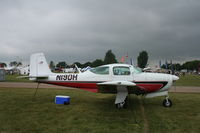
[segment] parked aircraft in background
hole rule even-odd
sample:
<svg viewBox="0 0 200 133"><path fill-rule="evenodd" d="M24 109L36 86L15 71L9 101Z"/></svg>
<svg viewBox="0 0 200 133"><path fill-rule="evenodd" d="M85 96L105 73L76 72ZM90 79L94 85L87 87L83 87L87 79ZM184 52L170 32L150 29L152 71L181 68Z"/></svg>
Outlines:
<svg viewBox="0 0 200 133"><path fill-rule="evenodd" d="M149 98L159 96L165 96L165 99L163 101L163 106L168 107L172 106L172 102L169 98L168 91L171 86L172 86L173 82L179 79L177 76L166 74L141 72L139 71L131 65L123 64L112 64L100 66L84 72L74 73L52 73L48 66L47 62L43 53L37 53L31 55L30 60L30 72L29 76L30 80L33 80L39 83L44 83L58 85L62 86L79 88L85 90L93 92L106 93L116 93L116 97L115 102L117 108L122 108L127 106L127 98L128 94L145 95L146 98Z"/></svg>
<svg viewBox="0 0 200 133"><path fill-rule="evenodd" d="M12 66L12 67L9 66L7 67L2 68L7 71L8 71L16 69L16 66Z"/></svg>
<svg viewBox="0 0 200 133"><path fill-rule="evenodd" d="M7 74L14 74L27 75L29 74L29 66L11 66L13 67L9 66L7 67L1 68L5 70Z"/></svg>
<svg viewBox="0 0 200 133"><path fill-rule="evenodd" d="M22 75L28 75L30 70L28 69L30 69L29 66L20 66L22 67L17 67L18 71L19 69L19 74Z"/></svg>
<svg viewBox="0 0 200 133"><path fill-rule="evenodd" d="M10 75L17 73L18 73L18 71L17 66L10 66L2 68L5 70L7 74L12 74Z"/></svg>

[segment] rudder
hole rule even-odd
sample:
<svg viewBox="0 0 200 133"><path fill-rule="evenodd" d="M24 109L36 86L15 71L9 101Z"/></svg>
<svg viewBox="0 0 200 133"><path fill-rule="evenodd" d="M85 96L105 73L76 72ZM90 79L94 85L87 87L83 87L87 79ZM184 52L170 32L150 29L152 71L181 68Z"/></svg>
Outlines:
<svg viewBox="0 0 200 133"><path fill-rule="evenodd" d="M45 57L43 53L34 53L36 54L32 54L30 57L30 75L28 76L33 77L47 77L52 73L48 65Z"/></svg>

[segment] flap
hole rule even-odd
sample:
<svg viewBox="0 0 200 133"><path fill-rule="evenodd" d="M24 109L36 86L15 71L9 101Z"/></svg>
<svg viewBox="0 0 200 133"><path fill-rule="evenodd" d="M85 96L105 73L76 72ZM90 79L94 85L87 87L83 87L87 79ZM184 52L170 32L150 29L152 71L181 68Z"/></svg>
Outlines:
<svg viewBox="0 0 200 133"><path fill-rule="evenodd" d="M111 85L124 86L135 86L137 85L133 82L127 81L108 81L106 82L99 83L96 85Z"/></svg>

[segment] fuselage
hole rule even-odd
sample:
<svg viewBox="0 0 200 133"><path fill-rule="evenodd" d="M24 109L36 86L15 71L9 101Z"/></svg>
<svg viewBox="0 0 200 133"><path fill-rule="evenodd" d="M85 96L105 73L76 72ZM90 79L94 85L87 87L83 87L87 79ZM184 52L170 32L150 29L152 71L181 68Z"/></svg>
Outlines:
<svg viewBox="0 0 200 133"><path fill-rule="evenodd" d="M163 105L166 107L171 107L172 103L170 99L169 100L168 90L172 85L173 81L180 79L176 76L167 74L151 73L147 73L139 71L134 66L126 64L112 64L100 66L84 72L80 72L78 68L79 73L52 73L49 67L45 57L43 53L35 53L30 56L30 72L28 77L36 82L41 83L53 84L62 86L78 88L89 91L93 92L106 93L116 93L116 97L115 102L117 108L121 108L126 106L128 94L145 95L146 98L150 98L160 96L167 96L163 101Z"/></svg>
<svg viewBox="0 0 200 133"><path fill-rule="evenodd" d="M139 89L146 93L149 93L159 91L164 91L168 90L171 86L173 82L173 81L178 79L178 77L171 75L167 74L153 73L140 72L135 68L131 65L123 64L109 64L111 65L106 65L95 68L82 73L52 73L47 77L49 78L37 80L39 82L58 85L69 87L73 87L82 89L93 92L98 92L99 88L98 83L100 83L108 81L127 81L135 83Z"/></svg>

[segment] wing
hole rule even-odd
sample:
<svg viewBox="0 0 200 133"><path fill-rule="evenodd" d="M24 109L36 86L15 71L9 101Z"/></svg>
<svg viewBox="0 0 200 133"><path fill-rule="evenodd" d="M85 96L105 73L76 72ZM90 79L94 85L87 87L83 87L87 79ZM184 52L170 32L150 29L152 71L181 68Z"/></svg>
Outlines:
<svg viewBox="0 0 200 133"><path fill-rule="evenodd" d="M129 94L135 94L137 95L144 94L146 93L144 89L139 86L135 83L130 81L109 81L105 82L99 83L97 84L98 88L98 91L96 92L103 93L115 93L119 92L117 90L118 87L122 87L127 88Z"/></svg>
<svg viewBox="0 0 200 133"><path fill-rule="evenodd" d="M118 87L122 87L126 88L130 87L133 88L131 87L136 87L136 84L134 82L126 81L109 81L100 83L97 84L98 88L98 92L101 93L117 93L117 89ZM130 90L132 90L131 88Z"/></svg>
<svg viewBox="0 0 200 133"><path fill-rule="evenodd" d="M136 86L136 84L132 82L128 81L108 81L106 82L99 83L96 85L109 85L114 86L112 85L116 86L114 85L119 86Z"/></svg>
<svg viewBox="0 0 200 133"><path fill-rule="evenodd" d="M115 104L124 103L122 104L126 103L124 102L128 94L128 88L126 87L131 86L136 86L136 84L132 82L128 81L110 81L106 82L96 84L98 85L100 89L98 90L102 92L102 89L104 93L106 89L107 92L111 91L109 92L115 92L117 93L115 101ZM101 86L104 86L105 89L105 87L108 88L103 90ZM108 89L109 87L109 91Z"/></svg>

